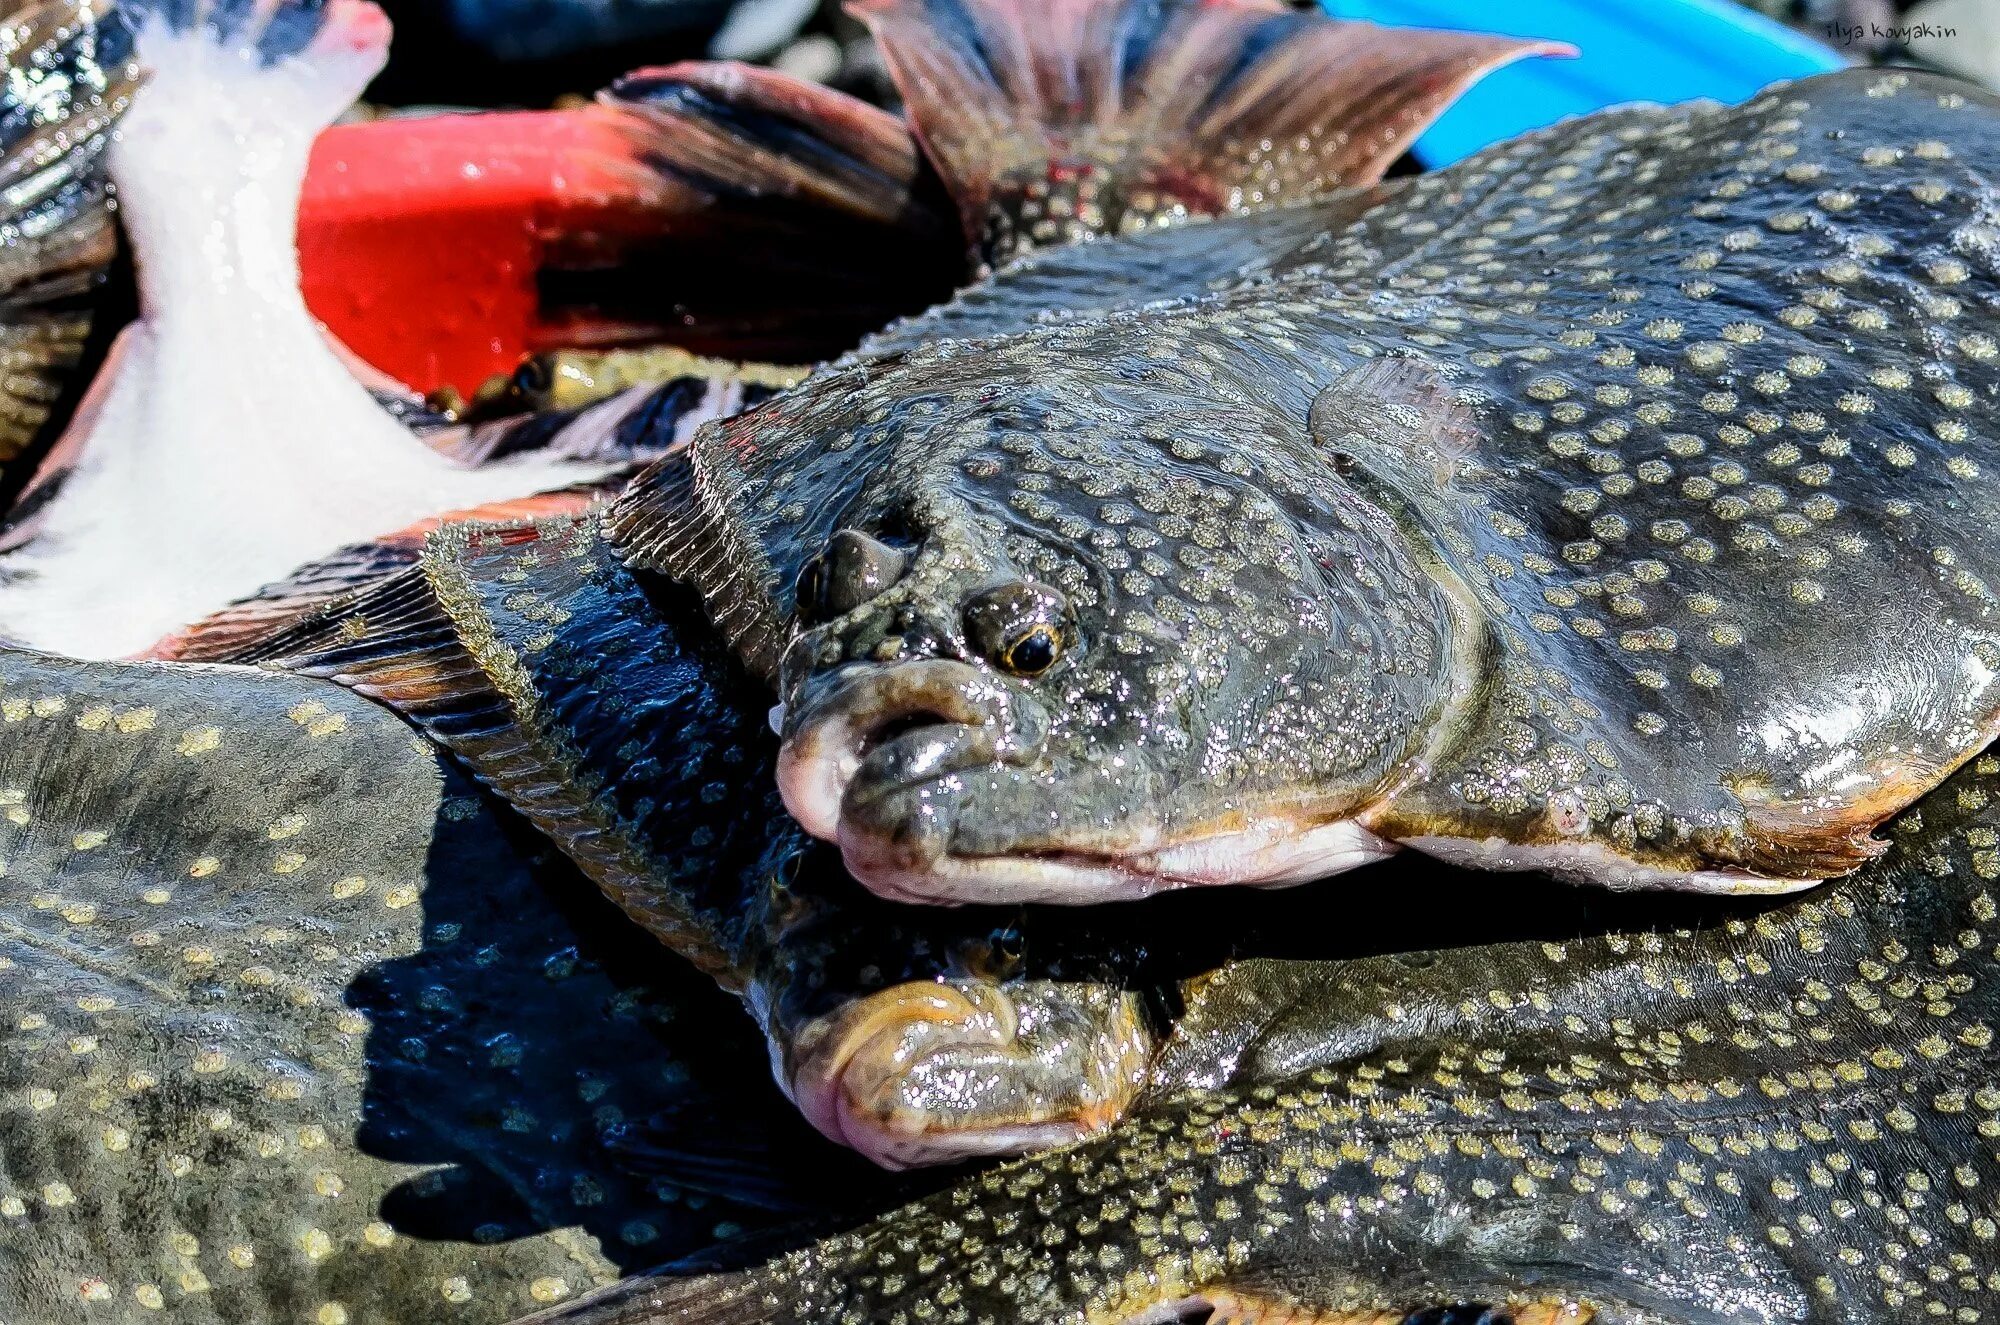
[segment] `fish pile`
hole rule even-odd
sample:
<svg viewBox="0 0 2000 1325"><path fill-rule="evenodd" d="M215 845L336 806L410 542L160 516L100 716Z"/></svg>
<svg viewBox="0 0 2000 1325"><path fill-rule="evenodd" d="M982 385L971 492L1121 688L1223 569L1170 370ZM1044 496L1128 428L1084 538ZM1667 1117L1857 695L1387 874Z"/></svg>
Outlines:
<svg viewBox="0 0 2000 1325"><path fill-rule="evenodd" d="M352 358L306 312L293 242L306 147L379 68L390 33L367 0L236 6L36 0L1 32L8 517L1 552L0 895L0 1322L186 1321L989 1322L1419 1325L1984 1319L2000 1298L1993 882L2000 868L2000 496L2000 98L1929 74L1861 68L1771 88L1741 106L1624 107L1548 127L1431 174L1389 174L1408 142L1483 73L1552 44L1338 22L1256 0L862 0L903 114L762 68L705 62L634 72L578 115L579 178L619 180L650 232L575 236L544 294L596 329L681 327L686 345L541 358L464 409L420 401ZM121 234L136 275L136 319L111 327ZM755 1036L795 1117L757 1091Z"/></svg>

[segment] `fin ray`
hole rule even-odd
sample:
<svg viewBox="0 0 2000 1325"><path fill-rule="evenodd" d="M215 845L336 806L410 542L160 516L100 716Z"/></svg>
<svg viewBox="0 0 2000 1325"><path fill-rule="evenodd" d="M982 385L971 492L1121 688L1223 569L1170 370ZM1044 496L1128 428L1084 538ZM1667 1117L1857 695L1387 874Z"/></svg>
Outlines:
<svg viewBox="0 0 2000 1325"><path fill-rule="evenodd" d="M923 143L958 205L965 230L990 263L1031 248L1166 223L1183 217L1258 209L1374 181L1432 119L1486 72L1529 54L1563 54L1559 44L1508 37L1375 26L1292 12L1266 0L856 0L853 11L873 30Z"/></svg>

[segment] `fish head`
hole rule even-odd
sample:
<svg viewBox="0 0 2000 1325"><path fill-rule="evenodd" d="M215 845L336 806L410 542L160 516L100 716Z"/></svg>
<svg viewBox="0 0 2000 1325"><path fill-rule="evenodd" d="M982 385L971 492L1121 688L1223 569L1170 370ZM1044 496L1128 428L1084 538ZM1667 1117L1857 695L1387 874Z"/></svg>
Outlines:
<svg viewBox="0 0 2000 1325"><path fill-rule="evenodd" d="M794 580L793 624L778 670L782 705L780 783L788 808L812 834L839 843L854 876L885 896L939 902L1093 902L1199 883L1285 883L1332 873L1390 850L1355 820L1422 745L1452 658L1450 607L1376 508L1358 500L1310 445L1304 401L1264 408L1202 392L1203 382L1131 384L1110 366L1039 361L940 365L916 392L854 431L802 410L788 426L847 435L852 463L838 490L798 503L824 530L804 540Z"/></svg>

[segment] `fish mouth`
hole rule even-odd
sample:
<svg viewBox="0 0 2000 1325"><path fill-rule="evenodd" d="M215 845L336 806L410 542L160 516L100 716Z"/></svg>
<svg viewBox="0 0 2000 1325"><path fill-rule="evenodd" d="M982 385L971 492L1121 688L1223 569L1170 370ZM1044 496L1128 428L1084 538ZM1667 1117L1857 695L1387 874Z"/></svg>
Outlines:
<svg viewBox="0 0 2000 1325"><path fill-rule="evenodd" d="M939 658L887 666L855 664L809 682L806 699L786 708L776 777L786 808L807 832L823 840L838 841L847 801L860 787L939 780L985 765L1032 760L1040 752L1049 724L1041 706L968 664Z"/></svg>
<svg viewBox="0 0 2000 1325"><path fill-rule="evenodd" d="M1105 986L1033 981L1003 987L975 980L903 983L859 999L807 1024L785 1042L773 1036L779 1082L816 1129L886 1168L899 1169L1046 1149L1101 1132L1120 1119L1144 1082L1154 1047L1137 995Z"/></svg>
<svg viewBox="0 0 2000 1325"><path fill-rule="evenodd" d="M1053 756L1045 749L1050 720L1038 702L967 664L945 659L884 665L854 664L808 682L802 703L787 709L777 777L786 806L808 833L839 845L849 874L873 892L890 900L935 904L1084 904L1142 898L1161 891L1209 885L1286 886L1342 872L1393 854L1399 848L1351 815L1330 819L1289 806L1234 811L1217 820L1169 830L1161 812L1160 779L1129 757L1092 764Z"/></svg>
<svg viewBox="0 0 2000 1325"><path fill-rule="evenodd" d="M1034 903L1076 905L1140 899L1165 891L1212 886L1286 887L1342 873L1395 854L1400 848L1351 818L1307 827L1276 817L1241 828L1165 840L1153 832L1128 848L1035 847L985 854L924 850L925 843L878 830L856 819L843 819L837 840L849 872L872 891L891 900L931 904ZM905 788L905 794L922 795L924 788Z"/></svg>

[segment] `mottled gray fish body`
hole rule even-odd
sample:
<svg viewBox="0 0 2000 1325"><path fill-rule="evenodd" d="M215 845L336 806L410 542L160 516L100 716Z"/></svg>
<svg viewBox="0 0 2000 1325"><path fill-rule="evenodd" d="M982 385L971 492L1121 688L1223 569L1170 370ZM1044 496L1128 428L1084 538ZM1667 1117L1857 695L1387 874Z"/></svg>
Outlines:
<svg viewBox="0 0 2000 1325"><path fill-rule="evenodd" d="M783 671L786 803L875 890L902 898L1095 900L1193 884L1289 882L1324 875L1408 845L1490 869L1544 869L1610 886L1780 890L1850 871L1881 849L1870 830L1984 745L2000 716L2000 501L1991 482L2000 382L2000 107L1990 95L1923 75L1855 70L1776 88L1742 106L1617 110L1533 134L1443 171L1287 209L1033 256L769 406L716 427L622 500L612 524L637 565L676 536L706 552L689 573L752 662Z"/></svg>
<svg viewBox="0 0 2000 1325"><path fill-rule="evenodd" d="M1891 825L1888 854L1829 889L1698 932L1642 932L1325 964L1253 962L1228 968L1198 989L1135 1116L1105 1136L976 1176L955 1189L750 1272L690 1280L642 1279L535 1320L580 1325L736 1325L810 1321L820 1325L1135 1325L1198 1319L1240 1325L1376 1325L1511 1320L1517 1325L1855 1325L1886 1321L1987 1319L2000 1303L1992 1189L2000 1174L1990 1139L2000 1128L1993 1027L2000 1010L1993 951L2000 759L1981 756Z"/></svg>
<svg viewBox="0 0 2000 1325"><path fill-rule="evenodd" d="M685 1062L730 1035L711 1010L629 972L659 973L650 949L576 877L390 711L325 682L242 669L80 663L0 650L0 1231L0 1320L26 1325L153 1321L189 1325L314 1325L431 1319L494 1323L616 1280L622 1272L709 1239L724 1209L696 1212L672 1183L618 1166L597 1139L601 1127L690 1103Z"/></svg>

